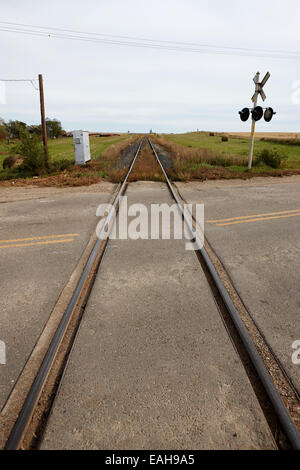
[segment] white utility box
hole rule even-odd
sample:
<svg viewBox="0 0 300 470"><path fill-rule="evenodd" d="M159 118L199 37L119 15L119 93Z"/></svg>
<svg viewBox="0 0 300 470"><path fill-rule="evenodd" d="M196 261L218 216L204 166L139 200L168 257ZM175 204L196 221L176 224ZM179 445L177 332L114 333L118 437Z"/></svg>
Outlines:
<svg viewBox="0 0 300 470"><path fill-rule="evenodd" d="M79 131L73 131L73 137L75 153L75 163L80 165L84 165L87 162L91 160L90 147L89 136L89 132L87 131L77 130Z"/></svg>

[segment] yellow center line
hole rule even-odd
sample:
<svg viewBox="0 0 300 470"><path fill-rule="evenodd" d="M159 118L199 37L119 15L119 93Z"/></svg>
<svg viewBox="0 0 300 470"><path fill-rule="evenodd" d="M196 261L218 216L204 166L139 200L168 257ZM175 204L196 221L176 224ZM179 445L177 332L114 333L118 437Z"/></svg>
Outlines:
<svg viewBox="0 0 300 470"><path fill-rule="evenodd" d="M235 217L231 218L214 220L209 220L206 222L211 223L215 223L231 221L242 219L255 218L260 217L264 217L276 215L287 214L291 213L300 212L300 209L296 209L298 210L292 210L284 211L269 213L252 215Z"/></svg>
<svg viewBox="0 0 300 470"><path fill-rule="evenodd" d="M52 235L36 237L26 238L15 239L5 240L0 240L0 244L5 243L14 243L27 241L40 240L44 240L54 238L74 237L78 237L80 235L78 234L65 234L61 235Z"/></svg>
<svg viewBox="0 0 300 470"><path fill-rule="evenodd" d="M4 245L0 246L0 249L12 248L25 247L32 246L41 245L58 244L69 243L74 241L74 239L66 239L64 240L57 240L41 242L37 242L20 244L16 244Z"/></svg>
<svg viewBox="0 0 300 470"><path fill-rule="evenodd" d="M285 218L292 217L300 216L300 212L296 214L290 214L286 215L269 217L252 219L248 220L242 220L233 222L218 224L215 225L219 226L224 226L240 224L255 222L260 221L264 221L268 220Z"/></svg>

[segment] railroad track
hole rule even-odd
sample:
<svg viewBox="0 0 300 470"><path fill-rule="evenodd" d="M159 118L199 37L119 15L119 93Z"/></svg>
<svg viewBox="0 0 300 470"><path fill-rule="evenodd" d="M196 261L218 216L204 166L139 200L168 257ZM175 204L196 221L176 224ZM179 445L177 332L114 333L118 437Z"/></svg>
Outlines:
<svg viewBox="0 0 300 470"><path fill-rule="evenodd" d="M112 206L103 222L99 235L90 251L89 255L73 293L51 340L26 397L14 421L7 432L6 438L3 447L6 451L32 447L32 435L39 434L45 425L56 393L63 376L66 365L74 344L83 313L108 242L107 233L109 233L118 209L121 197L125 195L129 179L142 147L148 143L164 176L168 188L197 247L196 253L209 284L211 291L231 340L236 348L268 423L278 448L291 448L300 451L300 436L294 421L286 407L251 337L217 271L208 253L201 236L197 234L195 221L185 212L182 199L176 188L170 181L151 140L143 138L140 142L124 181L117 189ZM39 436L35 436L37 442ZM41 411L41 400L43 404Z"/></svg>

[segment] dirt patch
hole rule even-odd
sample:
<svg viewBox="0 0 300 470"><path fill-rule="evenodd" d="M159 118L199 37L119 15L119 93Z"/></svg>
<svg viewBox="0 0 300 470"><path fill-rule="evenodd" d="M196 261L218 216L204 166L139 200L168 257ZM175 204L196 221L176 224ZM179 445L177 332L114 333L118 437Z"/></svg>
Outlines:
<svg viewBox="0 0 300 470"><path fill-rule="evenodd" d="M99 183L88 186L64 187L43 187L32 185L19 186L15 187L11 186L4 187L0 187L0 203L14 202L17 201L58 197L65 195L81 192L79 193L111 193L114 189L115 185L110 182L104 181Z"/></svg>
<svg viewBox="0 0 300 470"><path fill-rule="evenodd" d="M65 173L61 174L35 178L33 179L18 179L0 182L0 187L12 187L10 186L19 187L29 186L38 187L53 187L76 186L80 186L91 185L99 182L104 180L102 178L96 175L81 175L75 176L71 174Z"/></svg>
<svg viewBox="0 0 300 470"><path fill-rule="evenodd" d="M198 188L200 183L205 186L219 187L224 186L234 186L238 187L256 186L261 184L266 185L278 184L285 183L291 183L300 182L300 175L292 175L290 176L282 176L282 178L266 177L257 176L250 179L244 180L240 178L232 179L224 179L216 181L214 180L207 180L200 182L196 180L188 182L178 182L177 185L179 187L185 187Z"/></svg>
<svg viewBox="0 0 300 470"><path fill-rule="evenodd" d="M247 172L239 172L230 170L226 168L220 167L214 168L201 168L194 170L192 175L191 175L186 178L184 177L180 179L183 181L188 181L197 180L197 179L202 181L206 180L229 179L239 179L246 180L258 177L279 177L296 175L300 175L300 170L276 170L264 171L252 173L251 171Z"/></svg>

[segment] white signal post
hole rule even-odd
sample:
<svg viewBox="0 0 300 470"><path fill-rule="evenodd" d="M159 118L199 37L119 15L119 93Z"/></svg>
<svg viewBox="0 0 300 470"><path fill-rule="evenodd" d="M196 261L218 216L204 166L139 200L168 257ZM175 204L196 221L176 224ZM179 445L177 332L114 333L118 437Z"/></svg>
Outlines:
<svg viewBox="0 0 300 470"><path fill-rule="evenodd" d="M263 90L263 88L271 76L269 72L268 71L261 83L260 80L260 74L258 71L253 80L255 84L255 92L252 98L252 100L254 108L257 106L259 93L260 94L263 101L267 100L266 99L266 96ZM253 156L254 144L255 129L256 123L254 119L252 117L252 125L250 143L250 152L249 156L248 169L251 169L252 167Z"/></svg>

